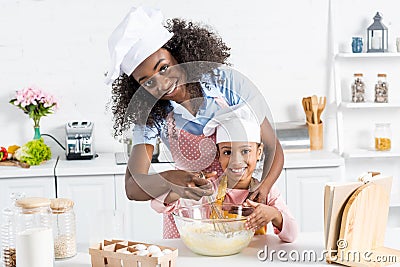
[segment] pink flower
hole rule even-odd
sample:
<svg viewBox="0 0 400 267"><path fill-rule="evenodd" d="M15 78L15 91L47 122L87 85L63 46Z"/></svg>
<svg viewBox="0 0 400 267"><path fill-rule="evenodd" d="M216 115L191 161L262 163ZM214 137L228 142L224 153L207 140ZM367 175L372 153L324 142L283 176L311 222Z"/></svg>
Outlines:
<svg viewBox="0 0 400 267"><path fill-rule="evenodd" d="M10 103L18 107L28 114L30 118L34 119L34 126L39 127L40 118L49 114L53 113L57 108L57 102L54 96L47 93L37 88L29 87L20 90L16 92L15 98L11 99Z"/></svg>

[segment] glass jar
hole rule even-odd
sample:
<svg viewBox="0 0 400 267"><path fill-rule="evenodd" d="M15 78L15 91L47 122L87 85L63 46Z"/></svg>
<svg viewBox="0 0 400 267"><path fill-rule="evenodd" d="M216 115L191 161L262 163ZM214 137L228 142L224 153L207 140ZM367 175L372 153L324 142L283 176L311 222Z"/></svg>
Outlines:
<svg viewBox="0 0 400 267"><path fill-rule="evenodd" d="M375 135L375 149L378 151L389 151L391 148L391 134L390 123L376 123L375 126L374 137Z"/></svg>
<svg viewBox="0 0 400 267"><path fill-rule="evenodd" d="M16 267L16 237L15 212L16 210L15 205L15 201L19 199L24 197L26 195L23 193L10 193L11 202L12 202L11 206L4 209L2 215L1 239L2 247L1 245L2 251L2 261L3 267Z"/></svg>
<svg viewBox="0 0 400 267"><path fill-rule="evenodd" d="M381 73L377 75L377 82L375 85L375 98L374 102L379 103L388 103L388 87L387 78L386 74L383 74Z"/></svg>
<svg viewBox="0 0 400 267"><path fill-rule="evenodd" d="M352 102L364 102L365 100L365 84L363 80L363 74L361 73L355 73L354 76L354 81L351 86L352 92L352 96L351 98Z"/></svg>
<svg viewBox="0 0 400 267"><path fill-rule="evenodd" d="M77 251L76 240L76 225L75 214L73 208L74 204L73 200L62 198L51 199L51 206L53 221L54 248L54 255L56 259L62 259L71 257L75 256Z"/></svg>
<svg viewBox="0 0 400 267"><path fill-rule="evenodd" d="M23 198L16 201L16 206L17 206L15 218L16 222L16 259L18 267L53 267L54 263L54 248L51 219L50 200L46 198L32 197L30 198Z"/></svg>

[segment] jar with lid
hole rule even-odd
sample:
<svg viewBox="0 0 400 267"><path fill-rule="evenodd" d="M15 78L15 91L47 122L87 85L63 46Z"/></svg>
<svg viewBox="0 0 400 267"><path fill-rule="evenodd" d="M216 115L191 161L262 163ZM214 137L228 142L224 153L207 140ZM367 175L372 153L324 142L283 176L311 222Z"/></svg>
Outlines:
<svg viewBox="0 0 400 267"><path fill-rule="evenodd" d="M354 80L351 86L352 92L352 98L351 96L352 102L364 102L365 100L365 84L363 80L363 74L361 73L356 73L352 76L354 76Z"/></svg>
<svg viewBox="0 0 400 267"><path fill-rule="evenodd" d="M28 198L23 198L16 201L17 208L15 217L16 223L16 259L18 267L53 267L54 263L54 246L52 228L52 221L50 205L50 199L37 197L32 197Z"/></svg>
<svg viewBox="0 0 400 267"><path fill-rule="evenodd" d="M375 126L374 137L375 135L375 149L378 151L389 151L391 148L391 134L390 123L376 123Z"/></svg>
<svg viewBox="0 0 400 267"><path fill-rule="evenodd" d="M388 87L387 78L386 74L383 74L381 73L377 75L377 81L375 85L375 98L374 102L379 103L388 103Z"/></svg>
<svg viewBox="0 0 400 267"><path fill-rule="evenodd" d="M54 254L56 259L62 259L71 257L76 255L77 250L76 247L76 227L75 214L73 208L74 204L73 200L62 198L51 199L51 206L53 221L54 248Z"/></svg>
<svg viewBox="0 0 400 267"><path fill-rule="evenodd" d="M15 211L16 209L15 205L15 201L26 196L24 193L11 193L10 196L12 203L10 207L3 209L2 218L1 234L2 262L2 267L16 267L16 238Z"/></svg>

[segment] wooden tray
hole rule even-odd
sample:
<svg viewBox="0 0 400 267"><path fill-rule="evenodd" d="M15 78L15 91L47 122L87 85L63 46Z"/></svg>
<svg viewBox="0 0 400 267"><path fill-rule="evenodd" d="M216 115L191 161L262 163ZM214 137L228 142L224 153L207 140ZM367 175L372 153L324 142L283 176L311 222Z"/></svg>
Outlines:
<svg viewBox="0 0 400 267"><path fill-rule="evenodd" d="M151 257L151 254L144 256L135 255L135 250L133 247L138 244L142 244L148 246L153 245L139 242L126 241L120 240L104 240L104 245L99 243L89 248L89 253L91 256L92 267L135 267L139 266L144 267L176 267L176 259L178 255L178 249L174 248L157 245L161 250L169 249L173 252L159 257Z"/></svg>

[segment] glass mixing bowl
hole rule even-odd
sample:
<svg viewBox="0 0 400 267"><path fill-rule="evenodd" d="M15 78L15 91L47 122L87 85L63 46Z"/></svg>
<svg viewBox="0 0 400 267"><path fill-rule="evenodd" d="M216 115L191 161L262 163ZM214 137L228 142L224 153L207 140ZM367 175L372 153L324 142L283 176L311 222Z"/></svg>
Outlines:
<svg viewBox="0 0 400 267"><path fill-rule="evenodd" d="M254 234L254 230L249 230L245 228L246 217L253 211L253 208L240 205L228 204L224 203L223 205L211 204L205 204L186 207L182 207L174 211L173 215L181 238L184 243L189 249L198 254L210 256L221 256L230 255L238 253L243 249L248 246ZM220 216L214 210L218 208Z"/></svg>

